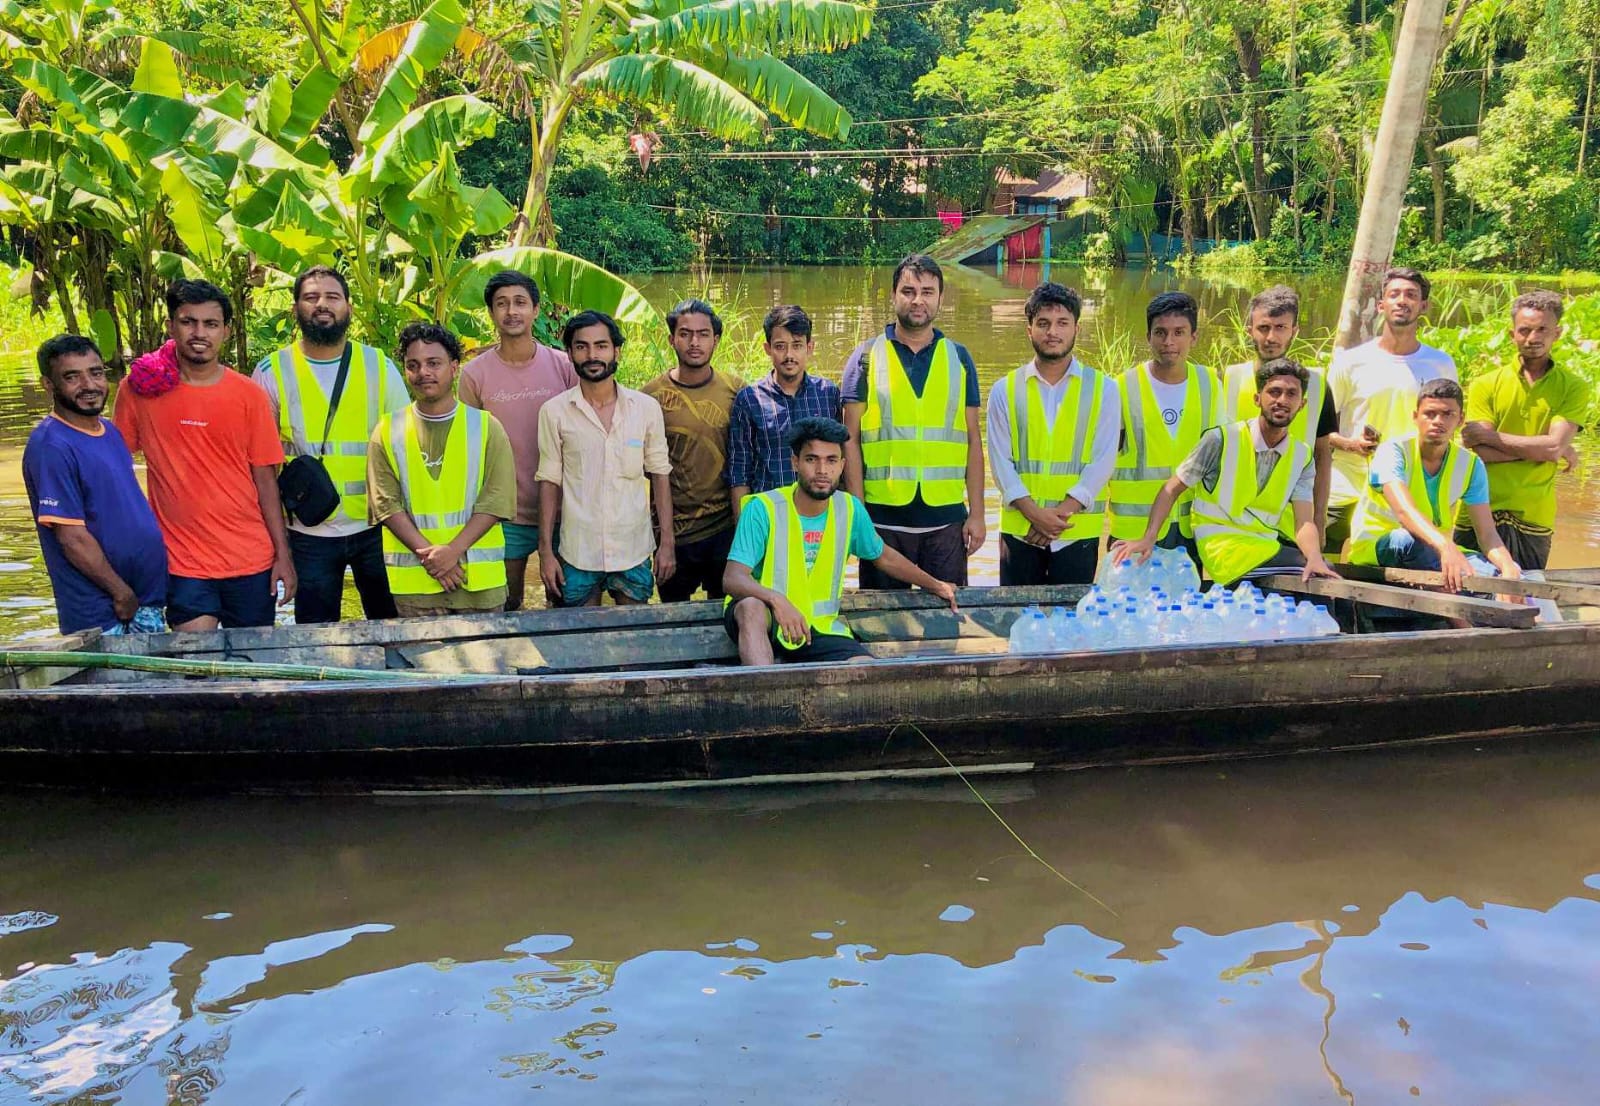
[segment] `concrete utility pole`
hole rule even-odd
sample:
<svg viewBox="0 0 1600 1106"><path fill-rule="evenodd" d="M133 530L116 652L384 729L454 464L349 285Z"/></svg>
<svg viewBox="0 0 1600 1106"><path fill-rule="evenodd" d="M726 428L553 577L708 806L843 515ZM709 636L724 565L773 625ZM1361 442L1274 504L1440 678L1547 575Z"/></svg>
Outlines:
<svg viewBox="0 0 1600 1106"><path fill-rule="evenodd" d="M1391 263L1402 206L1414 158L1416 143L1427 104L1428 91L1444 24L1447 0L1409 0L1405 6L1349 266L1335 348L1348 348L1370 337L1383 273Z"/></svg>

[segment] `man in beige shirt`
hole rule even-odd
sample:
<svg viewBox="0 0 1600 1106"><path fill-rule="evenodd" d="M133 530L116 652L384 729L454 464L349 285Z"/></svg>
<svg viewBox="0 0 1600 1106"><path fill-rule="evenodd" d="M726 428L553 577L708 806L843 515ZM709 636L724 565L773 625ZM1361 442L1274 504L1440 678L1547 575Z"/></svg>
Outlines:
<svg viewBox="0 0 1600 1106"><path fill-rule="evenodd" d="M598 605L604 591L618 604L647 603L658 580L670 579L675 569L670 465L661 406L648 395L616 385L614 377L624 339L614 319L602 312L586 311L572 317L563 328L563 340L580 384L548 401L539 415L540 572L547 593L566 606ZM652 497L661 541L657 548L649 516ZM562 514L558 550L552 540L558 505Z"/></svg>

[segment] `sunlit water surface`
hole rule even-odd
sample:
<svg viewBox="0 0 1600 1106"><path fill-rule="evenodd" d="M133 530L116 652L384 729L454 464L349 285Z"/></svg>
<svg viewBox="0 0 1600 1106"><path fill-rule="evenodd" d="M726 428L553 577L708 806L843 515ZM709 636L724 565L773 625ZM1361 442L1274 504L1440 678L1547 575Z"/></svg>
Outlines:
<svg viewBox="0 0 1600 1106"><path fill-rule="evenodd" d="M8 795L0 856L0 1101L66 1103L438 1103L561 1102L955 1104L1299 1104L1320 1103L1579 1104L1600 1100L1594 1050L1600 1019L1600 755L1588 739L987 779L978 784L1007 822L1081 892L1030 858L960 783L752 789L570 799L124 801Z"/></svg>

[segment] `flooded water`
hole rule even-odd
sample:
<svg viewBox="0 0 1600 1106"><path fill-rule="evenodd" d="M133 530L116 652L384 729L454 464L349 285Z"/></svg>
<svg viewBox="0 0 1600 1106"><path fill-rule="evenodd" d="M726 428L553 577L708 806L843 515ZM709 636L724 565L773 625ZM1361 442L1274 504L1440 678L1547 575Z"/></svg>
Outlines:
<svg viewBox="0 0 1600 1106"><path fill-rule="evenodd" d="M7 796L0 842L0 1102L152 1104L729 1103L1132 1106L1422 1102L1569 1106L1600 1100L1593 1049L1600 1020L1600 757L1591 741L1568 740L979 780L977 786L1036 852L1104 906L1033 861L959 782L746 789L558 799L121 801Z"/></svg>
<svg viewBox="0 0 1600 1106"><path fill-rule="evenodd" d="M837 380L850 350L893 318L888 306L891 267L792 268L653 275L636 279L651 301L664 309L688 295L703 295L726 312L731 323L718 366L753 379L769 370L759 351L759 318L774 304L798 302L813 316L817 351L814 369ZM1238 320L1257 286L1246 281L1206 279L1159 270L1085 270L1055 265L1049 277L1076 286L1086 298L1079 352L1086 362L1111 371L1149 355L1144 342L1144 306L1153 295L1175 288L1193 293L1202 305L1200 357L1209 363L1230 363L1246 355L1239 343ZM27 356L0 354L0 640L55 633L54 609L20 475L20 455L29 431L49 407ZM1003 272L951 266L939 326L972 350L985 393L996 379L1031 357L1022 311L1026 295L1046 274L1041 265L1012 265ZM1600 490L1574 473L1560 479L1563 510L1551 563L1554 568L1600 563ZM1302 297L1303 356L1314 359L1335 322L1343 280L1319 274L1295 280ZM1441 283L1434 300L1455 324L1474 322L1506 301L1501 281ZM974 584L998 582L998 500L991 486L988 505L990 541L971 561ZM360 613L352 588L346 606L349 616Z"/></svg>

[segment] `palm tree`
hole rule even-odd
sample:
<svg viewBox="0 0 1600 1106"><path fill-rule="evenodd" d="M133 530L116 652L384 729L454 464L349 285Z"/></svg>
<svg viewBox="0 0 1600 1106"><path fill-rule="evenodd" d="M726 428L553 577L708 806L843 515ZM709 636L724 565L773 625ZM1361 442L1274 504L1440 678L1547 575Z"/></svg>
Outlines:
<svg viewBox="0 0 1600 1106"><path fill-rule="evenodd" d="M510 33L490 35L463 25L454 46L476 66L483 91L529 126L531 165L511 244L553 245L555 232L548 205L548 186L565 124L576 106L602 98L669 112L676 122L732 142L758 139L770 129L770 116L815 134L843 140L852 120L839 104L785 62L780 55L841 49L862 40L871 30L871 10L845 0L535 0L521 23ZM410 31L403 23L384 33L395 44ZM381 60L381 50L368 49L371 60Z"/></svg>

